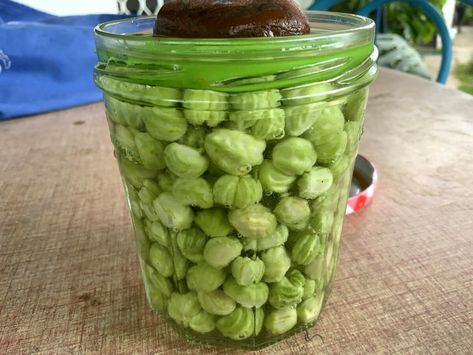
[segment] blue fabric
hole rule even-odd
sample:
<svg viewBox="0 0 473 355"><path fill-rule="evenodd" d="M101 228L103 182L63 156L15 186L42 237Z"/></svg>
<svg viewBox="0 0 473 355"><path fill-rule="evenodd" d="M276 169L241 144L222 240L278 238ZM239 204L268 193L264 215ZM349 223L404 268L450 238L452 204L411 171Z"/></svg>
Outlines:
<svg viewBox="0 0 473 355"><path fill-rule="evenodd" d="M93 29L98 23L125 17L120 15L95 15L60 17L41 12L8 0L0 0L0 120L57 110L101 100L101 94L93 82L93 67L97 63Z"/></svg>

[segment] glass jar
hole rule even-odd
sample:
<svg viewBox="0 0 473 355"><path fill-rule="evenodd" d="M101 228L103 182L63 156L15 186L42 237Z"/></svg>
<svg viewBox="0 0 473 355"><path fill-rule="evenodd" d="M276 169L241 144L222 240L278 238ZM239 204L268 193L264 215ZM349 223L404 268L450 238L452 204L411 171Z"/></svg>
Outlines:
<svg viewBox="0 0 473 355"><path fill-rule="evenodd" d="M376 49L374 45L374 23L367 18L339 13L307 12L312 30L310 35L271 38L215 39L156 38L151 36L155 18L138 18L105 23L95 28L99 62L95 69L95 82L103 90L111 136L129 204L146 293L150 306L188 339L200 343L250 349L261 348L314 325L327 298L333 280L349 186L362 128L369 85L376 75Z"/></svg>

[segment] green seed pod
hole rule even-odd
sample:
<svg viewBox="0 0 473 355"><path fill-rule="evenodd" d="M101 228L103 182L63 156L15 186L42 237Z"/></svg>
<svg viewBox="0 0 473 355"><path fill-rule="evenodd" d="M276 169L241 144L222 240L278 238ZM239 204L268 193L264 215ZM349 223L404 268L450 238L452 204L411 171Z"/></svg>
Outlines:
<svg viewBox="0 0 473 355"><path fill-rule="evenodd" d="M277 89L271 89L273 90L262 91L250 92L235 94L231 95L229 100L233 109L236 110L255 110L271 108L275 108L280 106L281 95Z"/></svg>
<svg viewBox="0 0 473 355"><path fill-rule="evenodd" d="M126 188L130 210L135 218L140 219L144 216L143 215L140 205L140 200L138 195L134 187L129 184L126 184Z"/></svg>
<svg viewBox="0 0 473 355"><path fill-rule="evenodd" d="M217 289L217 290L209 292L198 292L198 299L200 304L205 311L211 314L217 315L221 316L230 314L235 309L236 305L235 301L224 293L222 290Z"/></svg>
<svg viewBox="0 0 473 355"><path fill-rule="evenodd" d="M172 194L167 192L162 192L156 199L153 204L155 210L159 218L163 225L169 228L177 230L181 230L189 228L191 226L193 219L193 212L191 208L180 203L176 199Z"/></svg>
<svg viewBox="0 0 473 355"><path fill-rule="evenodd" d="M316 121L321 112L326 105L325 101L320 103L318 103L307 105L286 107L284 110L286 115L285 128L286 134L292 136L300 136L312 126Z"/></svg>
<svg viewBox="0 0 473 355"><path fill-rule="evenodd" d="M307 323L315 321L318 317L322 307L324 298L324 294L323 292L316 296L317 297L312 297L305 300L297 307L297 312L299 322Z"/></svg>
<svg viewBox="0 0 473 355"><path fill-rule="evenodd" d="M168 192L172 192L172 188L175 181L177 177L173 174L170 172L166 170L158 175L157 179L159 186L160 187L162 191Z"/></svg>
<svg viewBox="0 0 473 355"><path fill-rule="evenodd" d="M136 134L134 138L137 149L143 166L149 169L154 170L160 170L166 167L163 153L164 149L162 143L152 138L149 134L140 132Z"/></svg>
<svg viewBox="0 0 473 355"><path fill-rule="evenodd" d="M308 265L304 267L304 274L310 279L315 280L317 284L323 283L323 278L325 270L325 261L323 253L318 256Z"/></svg>
<svg viewBox="0 0 473 355"><path fill-rule="evenodd" d="M225 267L231 263L236 257L240 255L242 248L242 246L238 239L234 238L226 237L217 237L209 240L206 244L203 253L204 258L207 263L211 266L217 269L221 269Z"/></svg>
<svg viewBox="0 0 473 355"><path fill-rule="evenodd" d="M283 97L282 101L284 106L299 106L321 101L325 100L333 89L332 85L328 83L318 83L316 84L312 84L281 90L281 93Z"/></svg>
<svg viewBox="0 0 473 355"><path fill-rule="evenodd" d="M164 151L164 159L169 170L177 176L189 178L196 178L204 173L208 166L208 162L207 158L199 153L196 149L177 143L172 143L167 145Z"/></svg>
<svg viewBox="0 0 473 355"><path fill-rule="evenodd" d="M140 258L145 262L149 262L150 258L150 243L145 231L143 224L140 220L134 219L132 220L135 234L136 246L137 252Z"/></svg>
<svg viewBox="0 0 473 355"><path fill-rule="evenodd" d="M329 190L311 202L311 210L313 214L321 212L325 210L329 211L333 211L335 208L339 198L340 192L338 188L337 184L333 183Z"/></svg>
<svg viewBox="0 0 473 355"><path fill-rule="evenodd" d="M349 96L343 111L345 115L347 120L354 121L363 121L365 109L366 107L368 95L368 87L364 87L366 88L360 89Z"/></svg>
<svg viewBox="0 0 473 355"><path fill-rule="evenodd" d="M140 157L138 153L136 144L135 143L134 134L130 130L125 127L121 125L117 124L114 129L114 133L112 136L112 141L115 146L119 149L121 154L128 158L132 160L139 161Z"/></svg>
<svg viewBox="0 0 473 355"><path fill-rule="evenodd" d="M258 170L258 178L265 192L269 192L284 193L289 190L296 179L296 176L290 175L283 173L276 168L270 160L264 160Z"/></svg>
<svg viewBox="0 0 473 355"><path fill-rule="evenodd" d="M269 291L268 287L264 282L260 282L255 284L251 284L247 286L242 286L237 283L233 278L228 278L223 285L223 290L226 295L230 297L238 303L247 308L260 307L266 303L268 296Z"/></svg>
<svg viewBox="0 0 473 355"><path fill-rule="evenodd" d="M272 335L277 335L285 333L295 326L297 322L297 312L295 308L286 307L288 308L275 309L270 311L266 316L264 322L265 327Z"/></svg>
<svg viewBox="0 0 473 355"><path fill-rule="evenodd" d="M262 188L260 182L247 175L247 176L240 177L231 175L224 175L219 178L214 185L213 192L215 202L223 205L228 208L244 208L260 201L262 197Z"/></svg>
<svg viewBox="0 0 473 355"><path fill-rule="evenodd" d="M200 333L208 333L214 330L215 328L215 317L212 315L202 310L201 310L197 315L193 317L189 324L190 328Z"/></svg>
<svg viewBox="0 0 473 355"><path fill-rule="evenodd" d="M178 178L174 183L172 192L176 199L181 203L187 205L196 206L202 208L209 208L213 206L213 201L212 188L206 180L202 178Z"/></svg>
<svg viewBox="0 0 473 355"><path fill-rule="evenodd" d="M284 110L280 109L272 109L270 110L263 110L263 112L266 111L261 119L257 120L251 129L251 132L254 137L258 139L270 140L277 139L282 139L285 135L285 115ZM252 112L258 112L257 110Z"/></svg>
<svg viewBox="0 0 473 355"><path fill-rule="evenodd" d="M280 142L273 148L272 157L273 165L282 172L288 175L300 175L305 172L310 170L317 160L317 155L311 143L307 140L297 137L289 137Z"/></svg>
<svg viewBox="0 0 473 355"><path fill-rule="evenodd" d="M244 245L244 249L247 250L263 251L274 247L284 245L288 238L288 228L284 225L279 224L276 228L273 234L267 238L255 240L246 238L243 238L242 241Z"/></svg>
<svg viewBox="0 0 473 355"><path fill-rule="evenodd" d="M149 109L143 117L146 129L151 136L156 139L171 142L180 139L185 133L187 129L187 122L181 111L173 108L160 108L156 107L156 108Z"/></svg>
<svg viewBox="0 0 473 355"><path fill-rule="evenodd" d="M233 210L229 212L228 217L230 223L242 236L253 239L262 239L271 236L274 232L277 226L276 217L271 213L269 209L260 204L254 204L246 208Z"/></svg>
<svg viewBox="0 0 473 355"><path fill-rule="evenodd" d="M326 143L329 141L333 140L333 136L343 131L344 125L344 116L342 112L338 106L333 106L325 108L317 118L314 124L303 134L303 137L310 141L315 147Z"/></svg>
<svg viewBox="0 0 473 355"><path fill-rule="evenodd" d="M269 302L273 307L278 309L296 305L302 301L302 298L304 289L305 279L303 275L297 270L293 270L288 276L283 278L281 281L271 284L269 294Z"/></svg>
<svg viewBox="0 0 473 355"><path fill-rule="evenodd" d="M348 170L352 162L352 157L348 154L349 155L345 154L343 156L339 157L336 161L329 165L329 169L331 170L333 177L334 180L337 181L344 176L344 175ZM353 154L353 158L355 158L355 154Z"/></svg>
<svg viewBox="0 0 473 355"><path fill-rule="evenodd" d="M165 277L171 277L174 271L173 261L168 249L157 243L152 243L150 250L150 261L152 265L159 273Z"/></svg>
<svg viewBox="0 0 473 355"><path fill-rule="evenodd" d="M148 290L147 294L147 298L150 305L153 310L161 311L165 311L167 307L168 303L168 298L163 295L159 290L151 286Z"/></svg>
<svg viewBox="0 0 473 355"><path fill-rule="evenodd" d="M201 127L188 126L186 133L178 141L178 143L191 147L195 149L201 153L203 153L204 149L204 143L206 132L206 128Z"/></svg>
<svg viewBox="0 0 473 355"><path fill-rule="evenodd" d="M180 325L188 327L193 318L201 312L201 308L199 303L195 292L191 292L184 294L180 294L173 292L168 303L168 312L170 317Z"/></svg>
<svg viewBox="0 0 473 355"><path fill-rule="evenodd" d="M216 166L229 174L236 175L245 175L250 172L253 166L261 164L263 160L263 153L266 147L265 141L256 139L250 135L246 134L242 132L225 129L215 129L205 137L205 149L211 160Z"/></svg>
<svg viewBox="0 0 473 355"><path fill-rule="evenodd" d="M299 196L305 199L314 199L318 197L328 191L331 186L333 182L333 177L332 173L330 169L316 166L312 168L309 172L305 173L298 179L297 184L299 193Z"/></svg>
<svg viewBox="0 0 473 355"><path fill-rule="evenodd" d="M254 315L253 310L247 308L241 307L237 307L233 312L227 315L222 317L217 321L216 326L219 331L226 337L235 340L242 340L251 337L254 333Z"/></svg>
<svg viewBox="0 0 473 355"><path fill-rule="evenodd" d="M150 224L148 228L148 235L150 240L158 243L165 247L169 248L171 244L169 238L169 234L167 228L162 225L159 221L155 221L151 223Z"/></svg>
<svg viewBox="0 0 473 355"><path fill-rule="evenodd" d="M309 232L298 238L293 247L291 253L291 258L294 263L301 265L306 265L310 264L321 251L322 246L318 235Z"/></svg>
<svg viewBox="0 0 473 355"><path fill-rule="evenodd" d="M304 300L308 299L314 296L316 291L316 283L315 281L310 279L306 279L305 281L304 290L302 298Z"/></svg>
<svg viewBox="0 0 473 355"><path fill-rule="evenodd" d="M188 260L184 256L181 252L178 246L177 239L177 233L173 231L170 231L171 248L172 252L174 267L174 275L175 279L179 280L183 280L186 276L189 264Z"/></svg>
<svg viewBox="0 0 473 355"><path fill-rule="evenodd" d="M143 182L143 186L147 188L150 192L157 196L162 192L162 189L160 187L158 183L153 180L149 179L145 179Z"/></svg>
<svg viewBox="0 0 473 355"><path fill-rule="evenodd" d="M310 221L311 228L322 236L326 236L330 233L333 223L334 216L332 210L323 210L313 214Z"/></svg>
<svg viewBox="0 0 473 355"><path fill-rule="evenodd" d="M132 185L137 188L141 188L144 179L154 178L157 175L154 171L147 169L126 159L120 159L119 164L121 173L127 182L128 182Z"/></svg>
<svg viewBox="0 0 473 355"><path fill-rule="evenodd" d="M247 257L243 257L239 256L232 262L231 267L231 272L235 280L239 285L244 286L260 282L264 274L265 266L263 262L257 257L253 261L253 259Z"/></svg>
<svg viewBox="0 0 473 355"><path fill-rule="evenodd" d="M323 144L316 146L317 155L319 163L327 165L332 163L339 159L345 151L347 143L347 136L346 132L342 131L330 138L332 139Z"/></svg>
<svg viewBox="0 0 473 355"><path fill-rule="evenodd" d="M257 308L254 310L255 326L255 336L259 335L260 331L261 332L264 322L264 312L263 307L259 307L261 308Z"/></svg>
<svg viewBox="0 0 473 355"><path fill-rule="evenodd" d="M212 209L201 210L196 213L195 222L208 236L215 237L223 237L229 235L233 231L233 227L230 224L224 209L220 208L210 208Z"/></svg>
<svg viewBox="0 0 473 355"><path fill-rule="evenodd" d="M267 250L261 253L260 258L264 262L265 266L265 272L263 278L264 282L277 282L282 280L286 273L289 269L291 265L291 261L284 247L285 246L279 246Z"/></svg>
<svg viewBox="0 0 473 355"><path fill-rule="evenodd" d="M120 124L129 126L131 128L139 130L142 130L144 126L142 118L144 112L145 114L150 109L137 105L121 101L107 95L107 108L108 112L113 120Z"/></svg>
<svg viewBox="0 0 473 355"><path fill-rule="evenodd" d="M150 222L153 222L158 220L159 218L153 206L153 204L148 204L141 202L140 201L140 206L143 212L143 213Z"/></svg>
<svg viewBox="0 0 473 355"><path fill-rule="evenodd" d="M347 151L352 154L354 154L357 150L359 141L360 141L362 130L362 122L360 121L347 121L344 126L344 130L347 134Z"/></svg>
<svg viewBox="0 0 473 355"><path fill-rule="evenodd" d="M216 269L212 267L204 262L203 262L189 268L187 275L187 284L189 288L193 290L206 292L210 292L215 290L222 285L225 279L226 275L224 271Z"/></svg>
<svg viewBox="0 0 473 355"><path fill-rule="evenodd" d="M156 194L144 186L139 190L138 195L139 198L142 203L148 204L152 203L157 196Z"/></svg>
<svg viewBox="0 0 473 355"><path fill-rule="evenodd" d="M310 215L310 210L308 202L306 200L296 197L289 196L281 199L275 208L274 212L279 222L286 225L290 229L295 230L299 230L304 229L307 225Z"/></svg>
<svg viewBox="0 0 473 355"><path fill-rule="evenodd" d="M122 125L127 125L127 123L125 119L125 115L123 113L120 109L120 101L111 96L107 94L104 94L104 97L107 110L107 118L114 123Z"/></svg>
<svg viewBox="0 0 473 355"><path fill-rule="evenodd" d="M227 120L228 113L224 111L204 111L188 110L184 110L184 115L188 122L192 125L197 126L206 124L209 127L215 127L219 125L223 121Z"/></svg>
<svg viewBox="0 0 473 355"><path fill-rule="evenodd" d="M183 106L187 109L198 111L224 111L229 108L228 99L228 94L218 92L209 90L201 90L185 89L183 97Z"/></svg>
<svg viewBox="0 0 473 355"><path fill-rule="evenodd" d="M107 76L101 76L98 80L101 88L106 92L120 96L126 93L126 98L130 100L161 106L177 106L182 98L182 93L179 89L156 86L146 85L128 82L126 82L121 79L117 79Z"/></svg>
<svg viewBox="0 0 473 355"><path fill-rule="evenodd" d="M149 280L148 285L154 287L167 298L170 297L173 290L173 286L170 280L159 273L154 268L150 266L145 264L145 274L148 280Z"/></svg>
<svg viewBox="0 0 473 355"><path fill-rule="evenodd" d="M186 258L195 263L203 262L203 253L207 238L203 232L199 229L195 227L191 227L191 228L181 231L177 235L177 244L181 252Z"/></svg>

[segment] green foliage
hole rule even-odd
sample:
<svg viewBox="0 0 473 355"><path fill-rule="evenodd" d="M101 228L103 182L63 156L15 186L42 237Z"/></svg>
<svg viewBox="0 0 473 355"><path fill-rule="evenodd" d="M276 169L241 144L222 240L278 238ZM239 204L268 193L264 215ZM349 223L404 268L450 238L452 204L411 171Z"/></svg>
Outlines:
<svg viewBox="0 0 473 355"><path fill-rule="evenodd" d="M389 4L385 7L387 15L387 20L389 32L393 32L402 36L410 43L416 45L428 43L433 39L436 32L436 28L433 22L419 9L413 6L398 2ZM347 12L354 13L371 1L368 0L348 0L338 5L331 9L333 11ZM446 0L429 0L440 12Z"/></svg>

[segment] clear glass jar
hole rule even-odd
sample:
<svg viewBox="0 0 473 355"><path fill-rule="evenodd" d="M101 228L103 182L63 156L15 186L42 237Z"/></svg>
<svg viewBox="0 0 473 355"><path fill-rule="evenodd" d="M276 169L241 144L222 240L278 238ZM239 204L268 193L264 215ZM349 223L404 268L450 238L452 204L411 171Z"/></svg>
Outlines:
<svg viewBox="0 0 473 355"><path fill-rule="evenodd" d="M111 136L129 204L146 292L150 306L188 339L200 343L250 349L261 348L314 325L330 290L333 279L351 175L361 133L369 85L376 75L373 21L366 18L340 13L307 12L313 30L310 35L272 38L204 39L152 38L153 18L141 18L105 23L95 28L99 62L95 69L95 82L103 90Z"/></svg>

